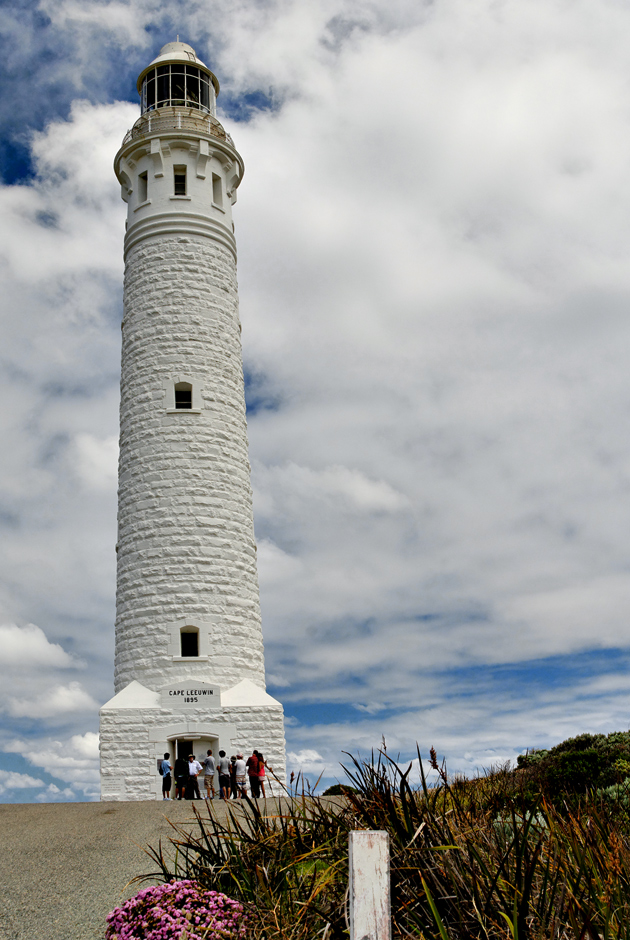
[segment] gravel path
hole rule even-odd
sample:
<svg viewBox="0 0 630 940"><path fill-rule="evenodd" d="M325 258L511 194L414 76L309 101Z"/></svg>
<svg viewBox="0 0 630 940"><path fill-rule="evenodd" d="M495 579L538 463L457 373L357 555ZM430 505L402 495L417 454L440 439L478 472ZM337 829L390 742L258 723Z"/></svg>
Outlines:
<svg viewBox="0 0 630 940"><path fill-rule="evenodd" d="M0 804L0 940L104 940L105 916L123 899L136 893L140 886L126 888L133 876L152 869L153 864L143 851L144 845L156 845L161 836L164 845L172 831L168 818L177 823L194 822L190 802L142 802L125 803ZM211 803L212 811L225 819L225 804L218 800ZM269 799L265 803L271 812L276 811L276 801Z"/></svg>

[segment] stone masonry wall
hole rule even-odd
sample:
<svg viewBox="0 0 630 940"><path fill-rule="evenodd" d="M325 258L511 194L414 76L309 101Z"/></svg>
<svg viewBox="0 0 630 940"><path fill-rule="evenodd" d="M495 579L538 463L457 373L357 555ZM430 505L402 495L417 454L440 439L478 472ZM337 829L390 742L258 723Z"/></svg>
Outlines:
<svg viewBox="0 0 630 940"><path fill-rule="evenodd" d="M129 250L126 264L120 421L119 514L115 683L117 693L134 679L154 690L167 682L196 678L229 688L245 677L264 687L264 664L248 454L235 260L228 250L209 238L172 234L144 240ZM170 624L195 620L211 622L208 661L174 661L168 646ZM192 378L201 403L200 413L168 414L165 384Z"/></svg>

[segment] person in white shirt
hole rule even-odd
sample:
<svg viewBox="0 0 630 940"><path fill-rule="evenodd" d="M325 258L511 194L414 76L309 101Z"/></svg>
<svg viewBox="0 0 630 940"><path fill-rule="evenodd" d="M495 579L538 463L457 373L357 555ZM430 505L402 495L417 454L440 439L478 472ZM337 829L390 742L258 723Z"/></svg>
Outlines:
<svg viewBox="0 0 630 940"><path fill-rule="evenodd" d="M195 759L195 755L191 754L188 759L189 763L189 780L186 794L186 798L191 799L201 799L198 783L197 776L201 772L202 768L201 764ZM189 792L194 795L189 796Z"/></svg>
<svg viewBox="0 0 630 940"><path fill-rule="evenodd" d="M229 800L230 782L230 762L224 750L219 750L219 757L218 769L219 775L219 786L221 798L225 800Z"/></svg>
<svg viewBox="0 0 630 940"><path fill-rule="evenodd" d="M243 798L246 794L246 764L242 753L238 753L236 758L235 767L235 776L239 798Z"/></svg>

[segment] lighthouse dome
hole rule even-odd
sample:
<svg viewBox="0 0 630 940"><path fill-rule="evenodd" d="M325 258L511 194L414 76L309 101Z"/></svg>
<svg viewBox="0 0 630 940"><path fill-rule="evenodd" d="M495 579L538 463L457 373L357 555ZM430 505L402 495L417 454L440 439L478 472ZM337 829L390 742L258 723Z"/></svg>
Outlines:
<svg viewBox="0 0 630 940"><path fill-rule="evenodd" d="M150 67L167 62L171 62L179 60L185 62L198 64L205 68L205 64L199 60L193 47L188 44L177 41L165 44L161 49L159 55L151 62Z"/></svg>

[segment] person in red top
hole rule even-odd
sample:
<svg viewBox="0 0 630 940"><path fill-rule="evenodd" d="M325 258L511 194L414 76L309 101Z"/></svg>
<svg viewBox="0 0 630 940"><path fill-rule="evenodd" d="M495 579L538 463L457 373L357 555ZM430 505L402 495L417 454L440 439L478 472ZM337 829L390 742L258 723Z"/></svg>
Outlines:
<svg viewBox="0 0 630 940"><path fill-rule="evenodd" d="M265 787L265 766L266 766L263 754L259 751L256 752L258 759L259 780L259 784L262 796L262 798L266 798Z"/></svg>
<svg viewBox="0 0 630 940"><path fill-rule="evenodd" d="M258 798L260 795L260 787L258 761L257 753L255 750L246 762L247 771L249 779L252 798Z"/></svg>

